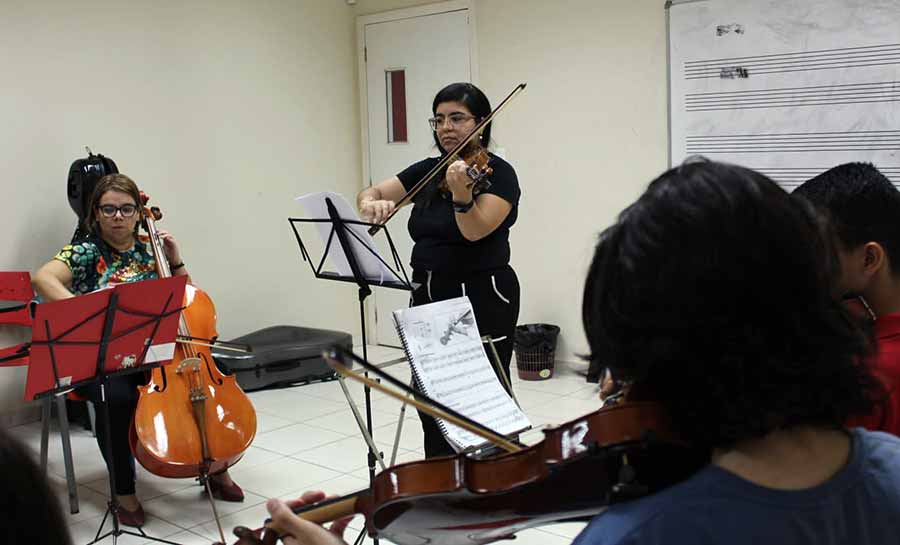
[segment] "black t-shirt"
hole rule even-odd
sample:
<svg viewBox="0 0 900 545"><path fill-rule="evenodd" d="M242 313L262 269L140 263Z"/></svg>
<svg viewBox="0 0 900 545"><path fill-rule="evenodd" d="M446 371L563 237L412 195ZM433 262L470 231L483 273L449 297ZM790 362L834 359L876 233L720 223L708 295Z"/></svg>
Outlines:
<svg viewBox="0 0 900 545"><path fill-rule="evenodd" d="M502 223L489 235L477 241L467 241L457 226L451 198L447 195L414 204L408 224L410 234L415 244L412 253L411 264L414 270L426 270L457 273L465 273L502 267L508 264L510 259L509 230L517 218L518 203L521 194L516 174L512 166L501 158L491 154L488 165L494 170L489 177L492 185L482 193L496 195L512 204L512 209ZM410 166L397 175L406 190L410 189L439 162L439 157L425 159ZM437 183L442 175L437 178L429 183Z"/></svg>

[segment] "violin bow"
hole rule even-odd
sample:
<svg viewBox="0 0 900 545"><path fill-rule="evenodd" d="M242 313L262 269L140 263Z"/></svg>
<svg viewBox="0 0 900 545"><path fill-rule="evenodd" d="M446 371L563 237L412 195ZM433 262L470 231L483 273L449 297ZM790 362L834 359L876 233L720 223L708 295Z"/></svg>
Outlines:
<svg viewBox="0 0 900 545"><path fill-rule="evenodd" d="M207 338L184 335L177 335L176 342L198 346L202 346L243 353L249 353L253 352L251 345L224 341L214 338Z"/></svg>
<svg viewBox="0 0 900 545"><path fill-rule="evenodd" d="M452 161L456 159L458 155L476 136L480 135L486 126L505 108L508 103L525 89L527 83L519 83L493 111L481 120L466 137L462 140L451 150L419 181L397 202L394 209L382 223L371 227L368 231L370 235L375 235L400 209L414 198L416 194L444 168Z"/></svg>
<svg viewBox="0 0 900 545"><path fill-rule="evenodd" d="M351 351L339 346L335 346L329 350L323 351L323 357L336 372L360 382L376 390L402 402L410 404L428 415L445 420L486 440L509 452L518 452L524 447L509 440L503 436L483 425L411 388L382 370L358 357ZM346 356L354 360L367 370L373 372L413 397L409 398L393 390L387 388L377 382L351 370L344 363Z"/></svg>

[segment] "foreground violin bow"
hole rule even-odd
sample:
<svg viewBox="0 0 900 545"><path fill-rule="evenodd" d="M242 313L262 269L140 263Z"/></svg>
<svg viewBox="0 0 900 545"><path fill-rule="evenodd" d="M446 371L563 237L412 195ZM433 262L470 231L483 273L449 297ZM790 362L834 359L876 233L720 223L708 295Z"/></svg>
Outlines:
<svg viewBox="0 0 900 545"><path fill-rule="evenodd" d="M561 521L585 520L604 511L608 506L655 492L680 481L707 463L709 453L682 442L671 427L664 407L657 402L626 401L620 404L600 409L566 423L545 429L543 441L516 451L482 458L460 455L435 458L393 466L377 475L368 489L351 495L296 507L291 510L301 518L319 524L358 514L364 515L367 534L402 545L482 545L510 538L522 530ZM269 519L263 529L235 528L239 545L273 545L286 530ZM348 350L337 348L323 355L342 375L350 357L368 370L376 371ZM394 385L396 380L384 377Z"/></svg>
<svg viewBox="0 0 900 545"><path fill-rule="evenodd" d="M525 89L527 83L520 83L514 89L494 110L479 122L467 136L463 139L451 150L418 182L408 191L404 197L397 202L393 211L381 224L370 227L369 234L374 235L398 212L400 208L412 200L418 192L444 168L451 162L457 159L459 153L468 146L501 111L505 108L508 103Z"/></svg>
<svg viewBox="0 0 900 545"><path fill-rule="evenodd" d="M468 431L488 441L509 452L517 452L521 450L522 446L509 441L504 436L413 389L375 366L347 351L341 347L336 347L322 354L330 366L343 376L351 378L402 402L410 404L428 415L445 420ZM413 397L412 399L385 387L381 384L360 374L353 371L344 364L345 356L350 356L368 371L373 372ZM339 355L338 350L345 352Z"/></svg>

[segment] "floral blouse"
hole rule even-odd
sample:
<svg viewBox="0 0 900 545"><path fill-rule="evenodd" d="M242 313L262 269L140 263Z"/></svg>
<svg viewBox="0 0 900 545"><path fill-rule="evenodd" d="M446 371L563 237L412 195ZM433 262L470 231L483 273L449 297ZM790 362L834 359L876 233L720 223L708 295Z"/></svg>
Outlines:
<svg viewBox="0 0 900 545"><path fill-rule="evenodd" d="M66 264L73 273L72 292L78 294L85 294L105 287L111 284L127 283L158 278L152 249L146 236L140 236L131 248L121 252L114 249L99 238L94 238L74 244L67 245L53 258Z"/></svg>

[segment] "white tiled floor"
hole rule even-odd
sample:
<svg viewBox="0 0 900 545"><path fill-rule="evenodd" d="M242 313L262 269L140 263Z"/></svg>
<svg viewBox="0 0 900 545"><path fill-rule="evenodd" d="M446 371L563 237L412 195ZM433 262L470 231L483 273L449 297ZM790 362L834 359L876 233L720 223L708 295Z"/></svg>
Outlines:
<svg viewBox="0 0 900 545"><path fill-rule="evenodd" d="M366 446L338 381L332 381L279 390L256 392L249 394L257 410L259 429L253 445L232 471L233 478L243 487L247 499L242 503L215 502L227 535L235 525L258 527L267 515L263 504L268 497L293 498L312 488L340 495L361 489L367 485ZM148 517L145 533L184 545L209 544L219 538L210 507L201 494L201 488L191 479L178 480L156 477L138 467L138 493ZM566 364L558 364L553 378L543 381L521 381L513 371L513 391L536 427L521 438L530 445L541 440L540 426L550 423L562 423L597 408L597 389ZM93 540L105 509L108 491L105 467L93 436L76 426L71 435L81 512L67 516L75 544ZM374 439L389 460L402 404L378 392L372 392ZM565 523L523 531L516 537L519 545L568 545L584 524ZM406 409L396 462L422 459L422 433L415 411ZM49 477L68 515L64 467L58 436L52 435L50 444ZM9 430L38 452L40 441L40 423L34 423ZM376 363L396 358L401 352L381 347L369 347L369 358ZM348 381L347 386L365 419L362 386ZM386 369L405 383L409 381L409 371L403 363ZM130 545L147 541L123 535L120 542ZM358 530L351 535L351 542L363 523L359 516L350 526Z"/></svg>

